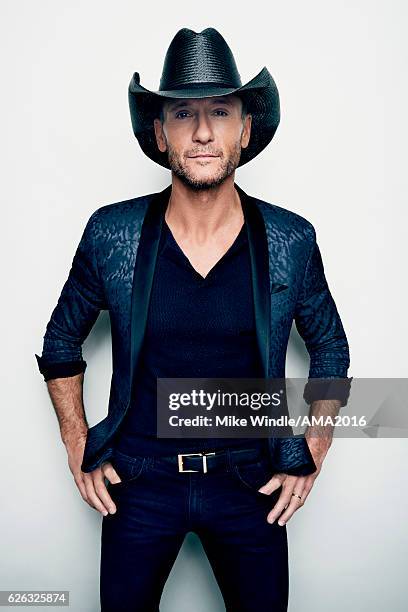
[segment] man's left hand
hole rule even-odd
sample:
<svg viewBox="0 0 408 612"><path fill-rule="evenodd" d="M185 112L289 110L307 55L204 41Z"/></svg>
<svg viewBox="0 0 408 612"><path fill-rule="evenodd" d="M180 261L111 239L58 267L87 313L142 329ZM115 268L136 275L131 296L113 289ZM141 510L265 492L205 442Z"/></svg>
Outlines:
<svg viewBox="0 0 408 612"><path fill-rule="evenodd" d="M271 524L279 517L278 524L281 526L285 525L292 516L299 508L303 506L313 486L315 481L321 470L322 464L331 442L316 438L317 439L310 438L308 444L314 461L317 468L315 472L306 476L295 476L284 473L277 473L265 484L258 491L265 494L270 494L282 485L282 490L277 502L267 516L267 521Z"/></svg>

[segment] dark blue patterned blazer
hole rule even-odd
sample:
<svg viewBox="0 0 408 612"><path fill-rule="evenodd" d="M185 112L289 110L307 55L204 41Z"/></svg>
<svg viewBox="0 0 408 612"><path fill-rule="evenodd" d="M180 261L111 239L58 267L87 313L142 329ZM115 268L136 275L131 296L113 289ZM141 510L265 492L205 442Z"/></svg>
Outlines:
<svg viewBox="0 0 408 612"><path fill-rule="evenodd" d="M112 455L115 435L129 405L135 370L142 343L163 217L171 192L171 184L163 191L100 207L89 218L72 262L72 266L56 306L47 325L41 357L36 354L38 366L45 379L58 377L58 369L73 376L86 368L81 348L101 310L109 310L112 338L113 369L107 416L88 430L82 466L83 471L90 472ZM248 232L257 338L261 355L265 377L284 378L287 344L293 320L306 345L310 358L309 385L317 378L342 379L348 382L349 350L345 332L327 283L313 225L300 215L248 195L235 183L242 205ZM316 467L306 441L303 436L269 437L269 448L275 471L304 476L315 471ZM305 398L312 402L313 396L305 390ZM344 405L346 395L339 397Z"/></svg>

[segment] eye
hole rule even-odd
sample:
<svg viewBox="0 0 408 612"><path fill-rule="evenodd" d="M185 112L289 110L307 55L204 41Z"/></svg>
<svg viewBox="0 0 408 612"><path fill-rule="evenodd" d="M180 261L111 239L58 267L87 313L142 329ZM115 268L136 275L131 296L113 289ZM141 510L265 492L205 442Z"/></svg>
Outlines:
<svg viewBox="0 0 408 612"><path fill-rule="evenodd" d="M176 119L182 119L189 115L189 111L177 111L175 115ZM214 111L215 114L220 113L222 114L216 116L228 116L228 112L222 109L218 109Z"/></svg>
<svg viewBox="0 0 408 612"><path fill-rule="evenodd" d="M177 118L181 117L179 116L181 115L185 114L184 115L188 114L188 111L180 111L176 113L175 117Z"/></svg>

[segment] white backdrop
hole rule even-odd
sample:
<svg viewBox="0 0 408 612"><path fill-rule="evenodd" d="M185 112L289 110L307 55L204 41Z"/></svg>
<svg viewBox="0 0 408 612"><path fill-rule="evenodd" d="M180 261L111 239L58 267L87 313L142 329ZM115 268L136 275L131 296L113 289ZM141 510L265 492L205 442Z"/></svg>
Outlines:
<svg viewBox="0 0 408 612"><path fill-rule="evenodd" d="M244 84L266 65L275 79L281 96L282 120L273 142L254 160L236 172L236 181L246 192L299 213L314 223L329 284L349 339L352 363L349 374L358 377L407 377L406 250L407 154L407 85L406 2L387 0L261 2L151 3L95 1L3 1L1 5L1 67L2 215L2 328L1 529L0 589L66 589L71 591L71 609L80 612L98 611L100 515L81 499L69 470L56 418L33 353L41 353L44 330L66 278L86 220L100 206L160 190L170 182L170 173L145 157L132 133L126 91L133 72L140 72L142 85L157 90L166 49L177 30L186 26L198 31L210 26L218 28L232 48ZM405 466L408 446L407 440L342 440L335 441L305 506L288 523L290 555L290 612L381 612L406 610L407 486ZM198 538L189 534L169 578L162 599L162 612L221 612L225 607ZM91 426L106 416L111 372L111 351L108 314L102 313L83 348L88 365L85 382L85 406ZM294 327L288 353L287 376L307 376L308 356Z"/></svg>

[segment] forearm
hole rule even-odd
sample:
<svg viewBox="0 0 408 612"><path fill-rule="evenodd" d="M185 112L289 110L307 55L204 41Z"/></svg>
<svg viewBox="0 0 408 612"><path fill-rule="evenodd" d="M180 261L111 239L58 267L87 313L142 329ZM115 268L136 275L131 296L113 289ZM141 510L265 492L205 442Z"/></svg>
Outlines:
<svg viewBox="0 0 408 612"><path fill-rule="evenodd" d="M60 428L61 436L63 443L68 447L86 439L88 427L83 402L83 384L84 374L82 371L79 375L52 379L47 381L47 388L57 416Z"/></svg>
<svg viewBox="0 0 408 612"><path fill-rule="evenodd" d="M330 422L334 422L341 406L341 400L317 400L312 402L309 412L309 419L311 424L307 428L305 434L306 440L315 460L321 463L328 451L332 443L334 426ZM312 417L316 419L322 418L323 423L313 423ZM328 417L329 424L324 421Z"/></svg>

